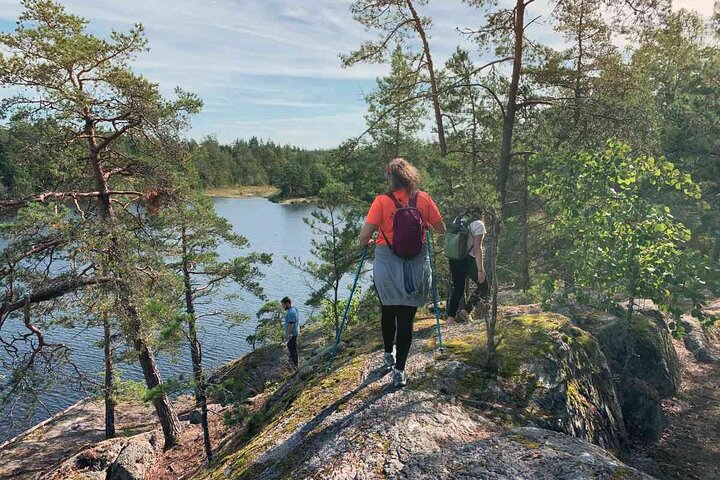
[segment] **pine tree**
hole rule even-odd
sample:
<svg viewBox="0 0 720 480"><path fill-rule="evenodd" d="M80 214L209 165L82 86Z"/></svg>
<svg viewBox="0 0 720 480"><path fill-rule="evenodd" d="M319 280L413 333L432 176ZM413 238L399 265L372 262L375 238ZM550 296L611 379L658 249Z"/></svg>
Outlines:
<svg viewBox="0 0 720 480"><path fill-rule="evenodd" d="M170 262L168 266L181 280L182 285L180 298L185 315L178 317L172 329L183 334L189 343L193 373L196 402L201 412L201 420L204 436L204 449L208 463L213 459L208 418L207 395L208 385L202 362L202 346L199 338L200 322L207 317L222 318L236 321L245 319L234 312L222 311L198 312L197 305L207 303L207 299L225 293L229 287L234 287L263 298L262 289L258 282L262 276L258 266L272 262L269 254L251 254L224 261L220 259L218 248L221 243L239 249L248 247L248 241L244 237L234 234L228 221L218 216L214 211L211 199L200 194L194 194L173 206L163 209L156 220L161 242L156 246ZM173 335L169 328L164 334Z"/></svg>
<svg viewBox="0 0 720 480"><path fill-rule="evenodd" d="M0 85L20 91L3 102L3 111L30 120L44 120L56 122L60 135L54 139L57 157L73 174L72 178L60 169L56 188L2 203L5 209L19 209L13 229L26 235L27 258L60 250L77 265L72 273L53 277L50 271L39 281L16 284L17 271L3 281L9 286L2 312L2 320L22 306L53 300L90 285L105 284L116 298L119 323L127 341L135 350L164 432L166 448L176 444L181 427L163 385L151 345L156 318L143 317L145 296L151 292L152 280L141 267L148 257L133 232L142 227L145 209L133 206L141 203L152 209L173 192L176 173L183 168L175 163L176 153L182 146L177 137L189 114L199 111L200 102L195 96L177 90L178 100L163 100L157 85L133 73L129 66L134 57L147 48L142 26L138 25L126 33L113 31L106 39L88 33L88 21L69 13L59 4L49 0L24 0L24 9L15 32L1 34ZM45 232L55 233L56 225L73 231L49 238ZM40 227L33 236L31 223ZM7 248L18 248L17 241Z"/></svg>
<svg viewBox="0 0 720 480"><path fill-rule="evenodd" d="M357 51L342 56L343 64L348 67L361 62L379 62L385 60L390 45L394 42L401 44L415 34L422 44L422 53L414 56L411 62L412 67L408 72L411 76L408 85L417 84L421 71L427 74L426 87L424 95L431 102L440 152L443 157L447 154L447 150L441 105L441 98L439 88L439 79L434 64L427 33L430 20L419 15L415 4L425 4L426 0L358 0L350 6L355 20L369 29L377 30L380 36L377 40L364 42ZM388 109L385 114L391 113Z"/></svg>
<svg viewBox="0 0 720 480"><path fill-rule="evenodd" d="M412 71L409 59L398 45L393 51L391 58L391 71L387 77L377 79L377 88L365 97L368 105L368 112L366 119L372 139L376 142L385 153L383 157L392 158L407 155L407 147L414 139L423 126L422 119L426 114L423 104L423 94L420 87L421 78Z"/></svg>

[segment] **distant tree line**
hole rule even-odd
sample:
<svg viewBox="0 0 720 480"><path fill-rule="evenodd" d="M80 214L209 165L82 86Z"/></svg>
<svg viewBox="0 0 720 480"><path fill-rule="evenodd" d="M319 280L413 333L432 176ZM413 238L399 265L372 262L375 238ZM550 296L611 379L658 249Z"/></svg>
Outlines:
<svg viewBox="0 0 720 480"><path fill-rule="evenodd" d="M237 140L229 145L220 144L214 137L208 137L199 142L190 141L188 145L193 163L197 169L202 185L207 188L253 185L271 185L280 188L280 197L287 198L305 197L317 195L327 181L326 160L328 152L319 150L306 150L286 145L281 146L270 141L265 142L255 137L245 140Z"/></svg>
<svg viewBox="0 0 720 480"><path fill-rule="evenodd" d="M200 141L188 140L185 145L199 180L198 188L215 188L239 186L274 186L280 189L280 198L292 198L316 196L328 180L327 163L329 152L321 150L307 150L287 145L280 145L253 137L248 140L237 140L231 144L221 144L215 137L208 137ZM34 138L39 138L49 130L57 127L51 119L38 123L16 117L0 128L0 180L9 192L19 194L41 184L48 175L47 169L17 161L18 156L28 154L28 144ZM122 145L130 156L133 150L133 145L126 143Z"/></svg>

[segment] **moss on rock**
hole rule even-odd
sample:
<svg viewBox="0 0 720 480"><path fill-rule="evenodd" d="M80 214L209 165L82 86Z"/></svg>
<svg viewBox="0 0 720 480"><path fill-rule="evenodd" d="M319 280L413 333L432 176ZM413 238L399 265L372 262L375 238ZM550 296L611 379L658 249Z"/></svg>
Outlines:
<svg viewBox="0 0 720 480"><path fill-rule="evenodd" d="M658 438L663 424L663 414L660 399L674 395L678 391L680 380L680 365L663 316L659 311L648 307L633 316L631 320L595 310L581 305L573 304L564 306L559 310L572 318L573 323L590 332L596 337L614 375L616 386L627 428L631 437L649 440Z"/></svg>
<svg viewBox="0 0 720 480"><path fill-rule="evenodd" d="M537 424L582 438L607 448L618 449L625 440L625 430L622 415L609 369L596 341L590 334L574 326L567 317L552 313L540 313L513 317L500 321L497 327L497 360L500 379L490 381L482 370L486 356L486 338L484 333L472 333L446 340L446 349L472 368L458 382L458 394L473 400L509 403L525 410L522 419L532 419Z"/></svg>

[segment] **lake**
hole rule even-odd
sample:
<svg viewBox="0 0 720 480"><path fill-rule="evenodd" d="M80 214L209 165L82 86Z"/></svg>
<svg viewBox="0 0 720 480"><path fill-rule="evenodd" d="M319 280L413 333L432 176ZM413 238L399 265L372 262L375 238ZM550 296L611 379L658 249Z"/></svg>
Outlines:
<svg viewBox="0 0 720 480"><path fill-rule="evenodd" d="M303 319L309 318L314 309L303 304L312 288L301 272L289 265L284 257L309 260L312 235L309 227L304 223L303 218L309 216L313 209L311 205L279 205L262 198L215 198L216 211L231 223L235 232L249 238L250 247L242 250L237 250L227 245L221 246L220 253L224 259L253 252L273 253L273 265L262 267L264 277L261 282L269 300L278 300L286 295L292 298ZM203 361L205 366L212 369L251 351L245 339L255 329L255 314L262 305L262 301L249 294L245 294L242 299L230 302L224 298L214 298L210 304L198 307L198 311L231 310L246 314L253 318L245 324L231 328L220 319L207 318L202 320L201 340L203 344ZM83 372L97 372L98 381L102 379L103 363L102 349L95 344L102 335L102 329L56 329L46 333L46 339L51 342L61 342L73 346L73 358ZM56 385L54 389L43 397L43 402L53 414L84 398L87 394L71 385ZM174 359L169 355L158 355L158 362L164 378L191 375L192 369L187 346ZM49 416L45 409L35 413L31 419L16 425L9 425L7 421L0 419L0 443ZM142 379L141 370L135 365L120 364L123 377L138 380Z"/></svg>

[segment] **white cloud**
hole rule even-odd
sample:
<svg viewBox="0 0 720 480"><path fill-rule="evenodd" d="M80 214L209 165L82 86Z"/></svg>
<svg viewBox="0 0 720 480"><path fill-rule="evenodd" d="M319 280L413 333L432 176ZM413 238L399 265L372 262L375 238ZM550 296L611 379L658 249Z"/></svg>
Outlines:
<svg viewBox="0 0 720 480"><path fill-rule="evenodd" d="M160 84L164 93L170 94L176 85L198 94L205 100L206 108L195 120L194 136L215 131L222 140L256 134L305 145L333 145L364 130L363 92L373 87L373 79L389 71L386 65L358 65L344 70L340 65L339 54L349 52L373 35L352 19L349 9L352 0L317 0L301 2L296 0L131 0L105 2L84 0L62 0L68 10L90 19L92 30L105 35L109 29L126 30L139 21L146 27L151 50L139 56L135 65L139 71ZM430 38L436 64L441 65L459 44L475 51L475 45L459 33L458 28L478 28L484 21L483 12L459 0L430 0L427 5L417 5L418 11L432 19ZM0 18L13 23L22 9L18 0L0 0ZM675 6L695 9L706 15L712 14L712 0L677 0ZM534 27L533 38L558 44L558 36L541 23ZM540 1L533 4L531 15L542 14L541 22L549 16L549 1ZM291 113L305 113L301 119Z"/></svg>

